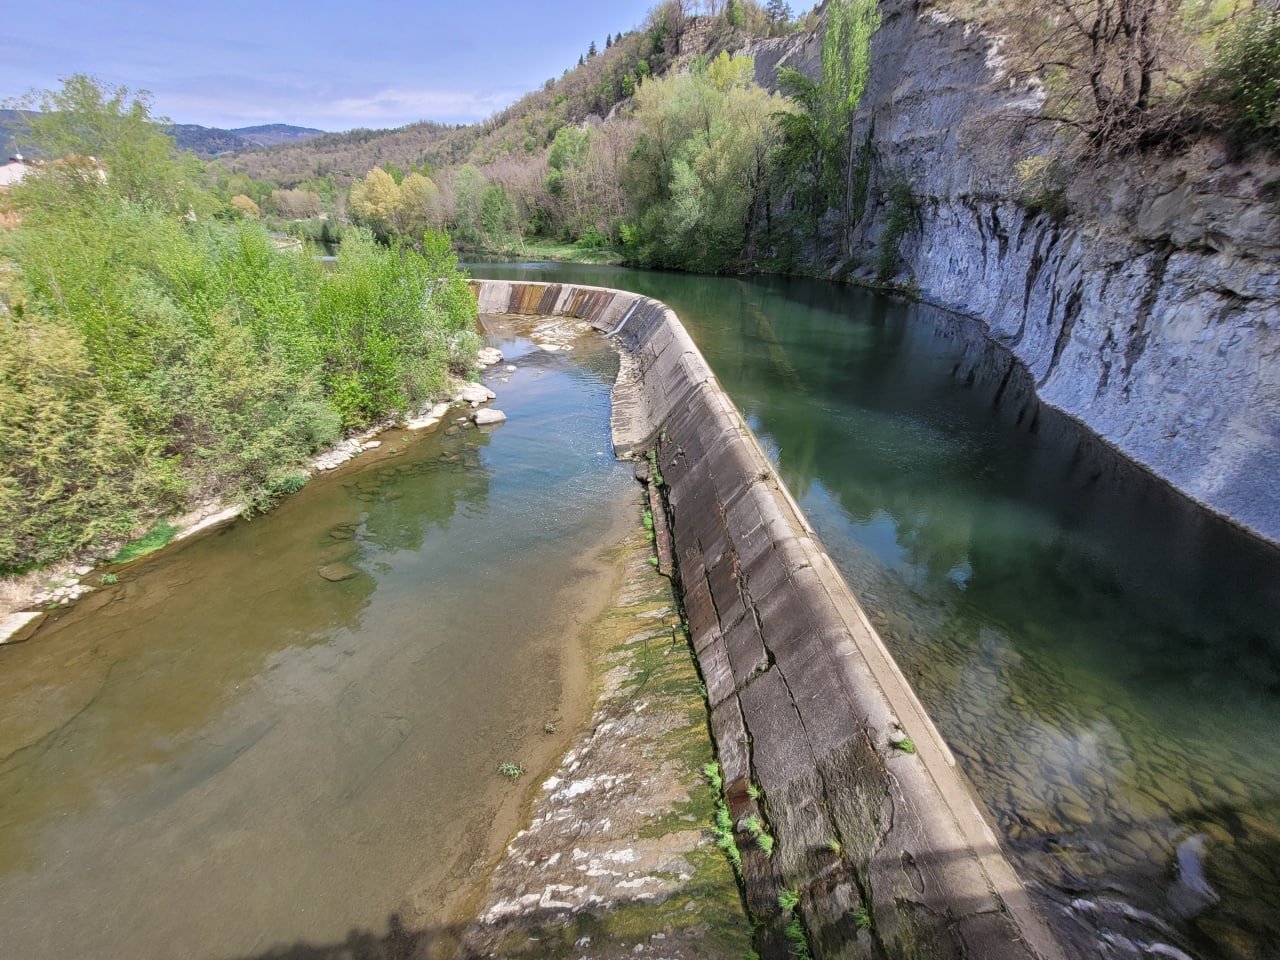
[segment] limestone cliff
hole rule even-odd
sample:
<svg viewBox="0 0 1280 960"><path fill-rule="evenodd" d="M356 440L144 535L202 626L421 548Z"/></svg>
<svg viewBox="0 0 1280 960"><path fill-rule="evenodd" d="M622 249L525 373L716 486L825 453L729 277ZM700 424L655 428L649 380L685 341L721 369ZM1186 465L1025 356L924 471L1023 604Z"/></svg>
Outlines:
<svg viewBox="0 0 1280 960"><path fill-rule="evenodd" d="M975 316L1030 369L1042 399L1083 422L1108 442L1191 497L1273 542L1280 542L1280 288L1280 165L1256 159L1235 163L1217 143L1205 142L1177 156L1118 161L1076 175L1066 192L1070 213L1057 217L1028 209L1014 171L1016 161L1047 150L1047 127L1024 122L1040 106L1037 88L1013 83L1004 71L1000 40L934 7L903 0L883 0L883 23L872 42L870 79L855 121L855 137L871 146L872 179L866 214L850 236L834 238L812 254L815 266L834 275L869 276L884 223L886 182L903 177L920 203L913 228L902 241L899 282L915 286L926 300ZM816 33L752 44L760 82L770 84L778 64L817 74L821 43Z"/></svg>

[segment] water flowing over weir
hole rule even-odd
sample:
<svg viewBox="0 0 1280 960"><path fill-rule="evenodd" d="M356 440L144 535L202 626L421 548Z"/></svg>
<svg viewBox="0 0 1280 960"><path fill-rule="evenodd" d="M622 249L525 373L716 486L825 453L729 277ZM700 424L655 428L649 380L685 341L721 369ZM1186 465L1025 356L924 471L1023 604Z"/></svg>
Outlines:
<svg viewBox="0 0 1280 960"><path fill-rule="evenodd" d="M483 265L471 268L481 276L626 288L672 305L766 450L981 796L1005 848L1073 956L1280 957L1274 905L1280 897L1280 814L1275 795L1280 776L1280 631L1280 556L1137 469L1076 424L1038 402L1025 371L963 318L835 284L801 280L716 278L564 265Z"/></svg>

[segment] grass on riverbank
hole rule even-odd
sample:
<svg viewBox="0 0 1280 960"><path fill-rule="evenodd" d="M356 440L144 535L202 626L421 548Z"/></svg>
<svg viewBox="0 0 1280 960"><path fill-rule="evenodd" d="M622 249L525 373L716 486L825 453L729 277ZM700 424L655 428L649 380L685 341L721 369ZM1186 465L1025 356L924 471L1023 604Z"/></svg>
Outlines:
<svg viewBox="0 0 1280 960"><path fill-rule="evenodd" d="M556 241L545 239L524 239L507 248L464 251L463 257L490 258L504 260L546 261L600 265L622 265L626 260L621 252L611 247L585 246L576 243Z"/></svg>
<svg viewBox="0 0 1280 960"><path fill-rule="evenodd" d="M179 526L161 520L156 522L143 536L126 544L109 562L115 564L126 563L156 551L167 545L180 530Z"/></svg>

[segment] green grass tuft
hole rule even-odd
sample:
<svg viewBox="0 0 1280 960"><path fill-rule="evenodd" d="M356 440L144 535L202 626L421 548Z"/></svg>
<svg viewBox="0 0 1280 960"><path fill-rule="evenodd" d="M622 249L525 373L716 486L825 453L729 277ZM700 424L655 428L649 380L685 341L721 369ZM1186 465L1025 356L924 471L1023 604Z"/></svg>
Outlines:
<svg viewBox="0 0 1280 960"><path fill-rule="evenodd" d="M169 543L179 530L178 526L162 520L156 522L143 536L127 544L111 559L110 563L126 563L160 549Z"/></svg>
<svg viewBox="0 0 1280 960"><path fill-rule="evenodd" d="M789 922L784 930L784 934L788 942L788 954L796 960L812 960L812 954L805 929L800 918L796 916Z"/></svg>
<svg viewBox="0 0 1280 960"><path fill-rule="evenodd" d="M799 891L795 888L787 888L780 891L778 897L778 904L781 910L785 912L790 912L794 910L799 902Z"/></svg>
<svg viewBox="0 0 1280 960"><path fill-rule="evenodd" d="M514 780L521 776L524 772L523 768L518 764L510 761L505 761L499 765L498 772L505 777Z"/></svg>

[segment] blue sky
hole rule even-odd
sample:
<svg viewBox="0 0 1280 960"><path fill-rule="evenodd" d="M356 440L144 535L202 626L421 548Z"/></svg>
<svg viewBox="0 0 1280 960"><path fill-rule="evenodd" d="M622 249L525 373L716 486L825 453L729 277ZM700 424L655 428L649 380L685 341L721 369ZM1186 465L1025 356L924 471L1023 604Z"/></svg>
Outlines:
<svg viewBox="0 0 1280 960"><path fill-rule="evenodd" d="M458 123L479 120L574 64L592 40L602 46L606 35L638 26L656 0L575 1L547 3L475 0L455 3L424 2L342 3L314 0L308 3L236 0L197 4L185 2L35 0L8 4L0 21L0 100L57 85L60 77L85 72L112 83L153 92L156 112L175 121L225 127L284 122L330 130L395 126L421 119Z"/></svg>

